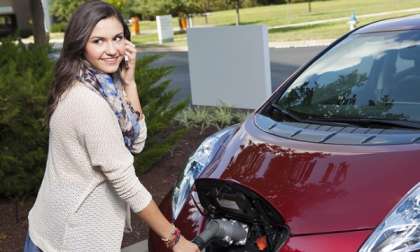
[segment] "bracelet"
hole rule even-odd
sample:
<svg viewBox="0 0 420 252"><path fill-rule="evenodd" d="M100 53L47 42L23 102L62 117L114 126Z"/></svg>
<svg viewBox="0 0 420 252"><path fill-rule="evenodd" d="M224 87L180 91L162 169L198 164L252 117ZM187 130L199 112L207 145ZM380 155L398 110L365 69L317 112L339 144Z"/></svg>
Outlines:
<svg viewBox="0 0 420 252"><path fill-rule="evenodd" d="M165 245L168 249L172 249L179 241L181 237L181 233L180 230L173 225L173 230L168 238L161 238Z"/></svg>
<svg viewBox="0 0 420 252"><path fill-rule="evenodd" d="M139 120L143 119L144 115L144 114L137 111L134 111L134 112L138 117Z"/></svg>

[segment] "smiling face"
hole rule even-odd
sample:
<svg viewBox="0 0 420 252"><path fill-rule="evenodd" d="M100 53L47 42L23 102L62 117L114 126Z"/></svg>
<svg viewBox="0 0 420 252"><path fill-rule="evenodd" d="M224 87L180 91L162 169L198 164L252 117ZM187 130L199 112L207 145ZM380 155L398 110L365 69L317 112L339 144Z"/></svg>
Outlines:
<svg viewBox="0 0 420 252"><path fill-rule="evenodd" d="M93 67L102 72L111 74L116 72L124 56L125 50L123 26L116 17L108 17L110 18L103 19L98 22L94 28L85 47L84 55L87 61L92 64Z"/></svg>

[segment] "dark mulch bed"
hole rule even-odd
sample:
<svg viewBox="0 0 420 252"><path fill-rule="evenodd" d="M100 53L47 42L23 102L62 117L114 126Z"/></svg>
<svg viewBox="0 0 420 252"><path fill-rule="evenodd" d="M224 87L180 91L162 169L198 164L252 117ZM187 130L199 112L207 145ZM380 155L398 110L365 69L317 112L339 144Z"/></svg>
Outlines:
<svg viewBox="0 0 420 252"><path fill-rule="evenodd" d="M175 183L178 176L183 169L188 158L206 136L216 131L216 129L211 128L202 133L197 129L189 130L183 138L177 143L172 152L167 155L150 170L146 173L140 176L140 180L149 190L153 196L154 200L159 203L170 190ZM19 252L23 250L23 246L27 230L27 216L28 212L32 206L34 199L27 199L19 208L19 222L16 224L16 211L15 204L9 200L0 199L0 252ZM132 219L133 232L124 235L122 247L125 247L142 240L147 239L148 233L148 227L133 214Z"/></svg>

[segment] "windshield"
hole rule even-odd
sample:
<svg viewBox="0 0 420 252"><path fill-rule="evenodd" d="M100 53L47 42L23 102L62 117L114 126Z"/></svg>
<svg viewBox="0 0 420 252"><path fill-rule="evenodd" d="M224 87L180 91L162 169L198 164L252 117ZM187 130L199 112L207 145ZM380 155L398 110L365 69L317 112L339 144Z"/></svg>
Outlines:
<svg viewBox="0 0 420 252"><path fill-rule="evenodd" d="M281 108L280 112L288 111L290 121L290 114L295 115L306 120L326 120L330 121L339 120L371 119L393 121L407 121L420 122L420 31L389 32L351 35L335 46L322 56L301 74L285 91L282 95L270 104L270 109ZM270 113L270 116L277 120L275 113Z"/></svg>

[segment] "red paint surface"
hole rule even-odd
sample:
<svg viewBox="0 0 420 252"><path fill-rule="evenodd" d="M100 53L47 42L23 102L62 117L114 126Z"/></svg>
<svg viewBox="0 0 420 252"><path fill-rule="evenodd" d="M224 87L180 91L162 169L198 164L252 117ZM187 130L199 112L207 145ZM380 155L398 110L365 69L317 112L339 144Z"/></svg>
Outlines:
<svg viewBox="0 0 420 252"><path fill-rule="evenodd" d="M233 180L255 191L273 205L283 217L293 235L336 232L375 228L383 219L392 208L420 179L420 170L418 166L420 159L420 145L357 146L318 144L289 140L268 134L256 128L251 119L246 122L228 144L214 166L202 176L229 180Z"/></svg>
<svg viewBox="0 0 420 252"><path fill-rule="evenodd" d="M353 252L358 251L361 245L371 232L369 231L354 231L356 232L351 232L330 234L293 237L289 239L282 249L278 250L280 252L338 252L336 251L345 252Z"/></svg>

